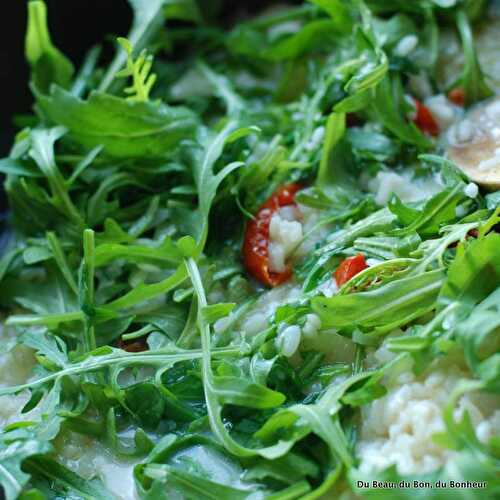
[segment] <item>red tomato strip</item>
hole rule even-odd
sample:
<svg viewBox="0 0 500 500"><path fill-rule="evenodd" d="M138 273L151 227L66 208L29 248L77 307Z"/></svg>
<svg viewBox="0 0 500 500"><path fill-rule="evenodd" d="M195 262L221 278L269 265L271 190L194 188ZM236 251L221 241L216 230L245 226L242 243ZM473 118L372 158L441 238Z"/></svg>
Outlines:
<svg viewBox="0 0 500 500"><path fill-rule="evenodd" d="M341 286L355 276L368 267L365 258L363 254L358 254L358 255L344 259L334 273L334 277L338 286Z"/></svg>
<svg viewBox="0 0 500 500"><path fill-rule="evenodd" d="M289 205L293 205L295 193L303 187L301 185L293 183L284 186L278 189L258 210L254 218L247 222L242 250L244 263L245 267L250 275L251 275L261 283L273 287L285 282L293 275L291 269L287 269L283 272L279 273L273 272L269 270L268 246L269 246L269 228L271 219L274 213L280 208Z"/></svg>
<svg viewBox="0 0 500 500"><path fill-rule="evenodd" d="M460 87L458 87L451 89L448 93L448 99L451 101L456 105L462 107L465 105L465 94L464 89Z"/></svg>
<svg viewBox="0 0 500 500"><path fill-rule="evenodd" d="M118 347L124 351L134 353L148 351L148 346L144 337L135 341L126 341L122 339L118 339Z"/></svg>
<svg viewBox="0 0 500 500"><path fill-rule="evenodd" d="M418 100L414 98L416 109L416 115L414 119L414 122L422 132L430 135L435 136L439 135L439 127L437 123L429 109L425 106Z"/></svg>

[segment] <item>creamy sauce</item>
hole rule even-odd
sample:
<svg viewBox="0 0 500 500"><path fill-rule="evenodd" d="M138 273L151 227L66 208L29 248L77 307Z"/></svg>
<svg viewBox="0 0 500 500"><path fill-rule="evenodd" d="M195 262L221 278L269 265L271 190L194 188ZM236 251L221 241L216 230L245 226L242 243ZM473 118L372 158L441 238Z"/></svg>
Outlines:
<svg viewBox="0 0 500 500"><path fill-rule="evenodd" d="M72 432L62 432L55 442L58 460L67 467L86 479L100 478L107 490L119 500L136 500L133 468L140 460L129 460L116 458L99 442L92 438Z"/></svg>

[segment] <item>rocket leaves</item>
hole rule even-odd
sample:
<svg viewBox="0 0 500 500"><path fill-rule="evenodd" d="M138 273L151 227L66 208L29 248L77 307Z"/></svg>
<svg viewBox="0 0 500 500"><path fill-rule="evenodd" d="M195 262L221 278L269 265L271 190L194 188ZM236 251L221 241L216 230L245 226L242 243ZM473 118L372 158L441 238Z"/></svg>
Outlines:
<svg viewBox="0 0 500 500"><path fill-rule="evenodd" d="M493 470L498 437L483 443L477 437L467 412L455 419L458 399L471 390L498 393L498 288L500 278L497 193L479 193L443 154L447 141L424 134L415 123L410 98L449 92L437 65L439 35L455 21L463 51L464 69L451 80L465 89L467 106L490 94L478 61L483 44L475 43L474 19L481 18L482 5L451 1L310 0L302 5L273 7L253 17L225 0L129 0L133 17L130 30L109 65L100 47L93 48L74 79L72 63L51 42L43 0L29 1L26 52L35 104L33 114L16 137L9 157L0 161L10 210L0 244L5 251L0 263L0 305L5 318L0 334L0 483L8 499L70 498L109 499L133 479L137 490L118 493L145 499L294 499L339 498L354 492L361 497L383 498L382 490L359 487L357 481L410 479L395 467L367 473L363 453L365 411L376 399L390 397L391 384L401 385L401 373L412 369L417 380L438 367L458 364L467 380L457 385L442 416L443 426L432 446L454 449L453 460L421 479L483 478L491 483L481 494L497 493ZM262 239L256 243L268 265L278 254L292 273L291 281L269 291L255 281L245 267L244 234L255 213ZM368 266L337 287L337 270L352 258ZM278 218L268 196L287 183L300 186L293 200L282 190ZM450 496L438 488L419 492L439 500ZM408 499L414 490L393 490L397 498ZM77 467L83 462L93 464L83 478ZM297 242L283 250L296 229ZM108 476L119 465L119 481ZM132 77L130 88L120 76Z"/></svg>
<svg viewBox="0 0 500 500"><path fill-rule="evenodd" d="M313 309L322 319L324 325L341 329L351 329L357 327L373 330L380 333L387 332L405 324L423 315L435 307L436 299L443 283L444 276L442 270L437 270L421 274L415 277L403 278L388 283L368 291L335 296L331 298L319 297L314 298L312 302Z"/></svg>
<svg viewBox="0 0 500 500"><path fill-rule="evenodd" d="M25 459L32 456L49 452L51 448L50 444L40 442L35 440L29 440L27 441L15 441L9 444L0 447L0 485L3 487L6 500L15 500L21 493L24 487L28 483L30 476L21 470L21 465Z"/></svg>
<svg viewBox="0 0 500 500"><path fill-rule="evenodd" d="M57 84L67 89L70 84L74 69L71 63L52 43L48 29L47 22L47 8L43 1L33 0L27 3L28 9L28 23L25 42L25 46L26 58L30 64L32 69L32 82L42 91L46 92L51 84Z"/></svg>
<svg viewBox="0 0 500 500"><path fill-rule="evenodd" d="M166 156L172 148L178 146L180 142L193 136L197 121L192 112L185 108L173 107L157 102L133 102L104 93L92 92L86 101L71 94L58 86L53 86L49 95L37 94L38 103L42 111L54 122L65 126L74 140L86 147L103 146L106 153L117 158L159 157Z"/></svg>

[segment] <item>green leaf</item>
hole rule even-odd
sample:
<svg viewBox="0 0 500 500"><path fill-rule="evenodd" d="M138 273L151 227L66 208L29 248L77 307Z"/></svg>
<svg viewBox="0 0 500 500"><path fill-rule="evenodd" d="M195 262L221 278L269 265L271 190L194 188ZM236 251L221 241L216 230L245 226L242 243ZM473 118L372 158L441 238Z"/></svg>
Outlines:
<svg viewBox="0 0 500 500"><path fill-rule="evenodd" d="M331 18L335 25L337 30L345 34L349 34L352 30L354 21L353 16L352 8L350 8L341 0L308 0L313 4L317 5L326 11Z"/></svg>
<svg viewBox="0 0 500 500"><path fill-rule="evenodd" d="M214 323L219 319L227 316L233 310L236 305L235 303L219 303L206 306L201 310L201 314L202 314L205 321L210 324Z"/></svg>
<svg viewBox="0 0 500 500"><path fill-rule="evenodd" d="M26 162L19 159L9 158L5 158L0 160L0 172L6 175L13 175L27 177L41 177L43 174Z"/></svg>
<svg viewBox="0 0 500 500"><path fill-rule="evenodd" d="M498 329L500 325L500 288L498 288L473 309L469 317L457 325L456 332L458 342L463 346L466 361L473 373L484 382L485 388L494 391L500 390L500 354L498 350Z"/></svg>
<svg viewBox="0 0 500 500"><path fill-rule="evenodd" d="M466 102L468 105L491 96L493 92L486 83L484 77L477 55L474 45L474 40L471 28L466 13L461 9L457 11L456 17L457 27L461 38L465 59L464 69L460 81L463 88Z"/></svg>
<svg viewBox="0 0 500 500"><path fill-rule="evenodd" d="M114 190L128 186L137 186L137 181L130 175L124 172L120 172L109 176L102 181L97 189L90 197L87 204L87 218L89 225L94 226L109 218L107 217L116 210L116 203L107 201L109 196L110 198ZM105 224L105 231L111 228L111 223ZM112 229L115 234L118 231L115 225ZM126 238L132 240L134 238Z"/></svg>
<svg viewBox="0 0 500 500"><path fill-rule="evenodd" d="M399 154L401 149L399 144L385 135L369 128L354 127L347 130L347 138L352 146L356 156L369 160L386 161L391 160Z"/></svg>
<svg viewBox="0 0 500 500"><path fill-rule="evenodd" d="M212 380L211 384L214 395L216 395L221 404L229 404L251 408L262 409L273 408L281 405L285 400L285 396L262 385L254 383L250 380L237 377L223 376L215 376Z"/></svg>
<svg viewBox="0 0 500 500"><path fill-rule="evenodd" d="M444 280L444 274L440 269L412 277L399 279L387 283L368 291L335 296L330 298L318 296L311 300L313 310L321 317L323 327L332 327L351 330L357 327L365 329L373 329L381 333L395 328L423 315L434 307L440 289Z"/></svg>
<svg viewBox="0 0 500 500"><path fill-rule="evenodd" d="M279 41L273 46L264 51L262 55L267 59L273 62L277 62L297 58L306 53L316 49L323 51L326 46L330 45L338 36L337 24L330 20L320 19L308 23L299 31L291 36Z"/></svg>
<svg viewBox="0 0 500 500"><path fill-rule="evenodd" d="M95 280L95 246L94 231L90 229L86 229L83 234L83 259L80 269L78 290L80 307L84 314L84 324L83 347L85 353L96 349L95 328L94 324L95 320Z"/></svg>
<svg viewBox="0 0 500 500"><path fill-rule="evenodd" d="M166 407L166 403L159 389L152 383L145 382L140 384L134 385L128 388L125 393L125 402L127 406L133 413L141 424L146 429L155 429L160 421L164 413Z"/></svg>
<svg viewBox="0 0 500 500"><path fill-rule="evenodd" d="M376 88L379 83L383 80L387 73L389 68L389 63L386 55L377 45L373 44L371 33L365 31L364 33L358 32L357 36L359 48L363 50L362 57L361 57L363 64L360 64L359 69L350 78L345 86L345 90L349 95L348 99L352 99L356 94L360 95L368 91ZM338 108L342 106L343 100L333 108L340 112ZM358 109L355 108L348 111L355 111Z"/></svg>
<svg viewBox="0 0 500 500"><path fill-rule="evenodd" d="M32 131L31 136L31 148L29 153L48 181L52 195L51 202L57 210L67 217L80 228L83 228L84 222L81 214L71 200L65 180L61 174L55 160L54 149L56 141L62 137L65 133L64 127L59 126L49 129L41 129Z"/></svg>
<svg viewBox="0 0 500 500"><path fill-rule="evenodd" d="M75 280L71 269L64 253L60 242L55 233L49 231L46 236L48 242L50 247L51 253L67 283L72 290L76 293L78 293L78 287Z"/></svg>
<svg viewBox="0 0 500 500"><path fill-rule="evenodd" d="M63 125L67 128L72 139L87 147L102 145L107 154L118 158L157 157L165 156L183 140L193 136L197 121L192 112L185 108L168 106L159 102L134 102L98 92L92 92L86 101L70 94L58 86L53 86L50 95L46 96L36 92L37 101L40 107L53 122Z"/></svg>
<svg viewBox="0 0 500 500"><path fill-rule="evenodd" d="M32 0L28 2L28 24L25 42L25 51L26 57L32 69L32 81L39 88L41 92L47 92L51 84L54 83L66 88L70 85L71 80L74 70L71 63L52 43L48 29L47 22L47 11L45 3L41 0Z"/></svg>
<svg viewBox="0 0 500 500"><path fill-rule="evenodd" d="M22 334L20 341L23 344L35 350L38 355L42 355L53 363L59 368L63 368L67 366L68 362L67 349L63 340L58 337L42 331L29 330Z"/></svg>
<svg viewBox="0 0 500 500"><path fill-rule="evenodd" d="M249 500L252 494L244 490L239 489L203 478L195 474L162 464L152 464L145 467L144 474L151 479L158 481L167 485L163 498L167 499L167 490L169 495L174 492L184 498L206 500Z"/></svg>
<svg viewBox="0 0 500 500"><path fill-rule="evenodd" d="M391 234L400 235L406 235L417 231L420 235L429 236L438 233L441 226L452 221L456 220L456 208L458 203L464 199L463 188L462 183L458 183L452 189L446 189L435 195L426 202L424 207L419 211L402 205L398 198L393 198L389 206L392 212L396 214L401 222L407 224L406 227L394 230Z"/></svg>
<svg viewBox="0 0 500 500"><path fill-rule="evenodd" d="M199 249L203 249L208 233L208 217L218 188L222 182L230 173L243 166L245 164L239 161L230 163L225 166L216 173L214 170L216 162L220 157L226 144L245 137L255 132L255 128L250 128L238 129L236 122L230 121L215 137L211 136L204 139L203 149L199 149L194 152L193 165L193 173L199 197L198 202L198 210L201 220L196 237Z"/></svg>
<svg viewBox="0 0 500 500"><path fill-rule="evenodd" d="M107 307L113 310L124 309L130 308L137 304L142 303L169 292L183 283L187 278L187 272L184 264L181 264L175 271L175 272L163 280L159 282L151 284L146 284L142 283L123 296L106 305Z"/></svg>
<svg viewBox="0 0 500 500"><path fill-rule="evenodd" d="M132 77L132 82L131 86L124 89L124 92L130 95L126 98L131 101L140 102L147 102L149 99L149 95L157 77L155 73L150 73L153 62L153 56L148 54L144 48L135 60L133 57L133 48L130 42L125 38L119 37L117 40L127 54L127 63L125 68L116 74L117 77Z"/></svg>
<svg viewBox="0 0 500 500"><path fill-rule="evenodd" d="M40 377L20 385L0 388L0 396L18 393L26 389L34 389L61 379L68 375L79 375L90 373L110 367L133 367L137 366L170 367L179 362L198 359L202 358L202 351L194 349L190 350L176 349L171 346L161 349L140 353L128 353L122 350L106 346L92 351L80 360L77 360L61 370ZM241 351L237 348L214 349L214 356L225 356L232 357Z"/></svg>
<svg viewBox="0 0 500 500"><path fill-rule="evenodd" d="M24 282L20 280L16 280L8 284L8 289L4 293L9 293L12 300L21 305L25 311L32 311L41 316L53 317L54 322L58 321L56 318L64 319L66 315L71 316L75 316L77 320L82 313L78 310L78 303L75 295L61 275L55 267L47 264L46 279L42 282ZM10 316L7 321L8 322L16 316ZM40 324L44 324L42 320Z"/></svg>
<svg viewBox="0 0 500 500"><path fill-rule="evenodd" d="M387 209L381 209L371 214L367 217L355 223L340 230L330 237L328 243L324 246L317 250L316 254L319 255L327 254L331 251L345 247L353 243L356 238L380 232L386 232L391 228L395 218L393 214Z"/></svg>
<svg viewBox="0 0 500 500"><path fill-rule="evenodd" d="M23 260L27 265L31 265L37 263L42 262L51 258L53 253L47 247L37 246L32 246L26 248L23 252Z"/></svg>
<svg viewBox="0 0 500 500"><path fill-rule="evenodd" d="M103 266L118 259L123 259L128 262L139 263L151 263L159 266L174 267L178 265L181 261L181 255L176 245L168 237L157 247L153 247L142 245L129 245L113 243L104 243L96 247L95 252L95 263L96 267Z"/></svg>
<svg viewBox="0 0 500 500"><path fill-rule="evenodd" d="M51 489L63 493L66 498L73 498L76 496L85 500L111 500L115 497L106 490L100 479L85 479L48 456L30 458L27 462L26 466L30 473L47 480Z"/></svg>
<svg viewBox="0 0 500 500"><path fill-rule="evenodd" d="M47 443L31 440L27 441L15 441L9 444L0 441L0 485L4 491L6 500L15 500L29 481L30 476L21 470L21 466L26 459L34 455L48 453L53 448Z"/></svg>
<svg viewBox="0 0 500 500"><path fill-rule="evenodd" d="M202 73L214 88L216 95L224 101L226 105L228 114L233 117L242 111L245 105L244 101L235 91L232 84L228 78L221 74L219 74L214 71L206 64L200 61L197 66Z"/></svg>
<svg viewBox="0 0 500 500"><path fill-rule="evenodd" d="M318 477L319 473L318 465L313 461L301 455L291 452L283 457L270 461L260 460L256 465L252 466L246 471L244 476L247 481L251 480L269 478L276 479L287 484L294 484L299 478L312 477Z"/></svg>
<svg viewBox="0 0 500 500"><path fill-rule="evenodd" d="M405 226L409 226L410 225L421 216L421 212L419 210L408 205L405 205L397 195L393 194L387 206L397 217L399 223Z"/></svg>
<svg viewBox="0 0 500 500"><path fill-rule="evenodd" d="M313 290L329 272L325 267L330 259L346 247L352 245L357 238L381 232L385 232L392 228L395 217L388 209L384 208L373 213L349 226L344 227L329 237L326 244L315 251L314 256L315 261L306 278L303 287L306 292ZM346 214L350 217L350 211Z"/></svg>
<svg viewBox="0 0 500 500"><path fill-rule="evenodd" d="M40 490L36 489L29 489L31 490L23 491L22 494L17 498L20 500L45 500L46 498L45 496Z"/></svg>
<svg viewBox="0 0 500 500"><path fill-rule="evenodd" d="M342 177L342 165L339 156L341 155L335 153L341 153L340 148L338 145L345 133L346 128L345 121L345 115L342 113L332 113L328 118L326 127L325 138L323 145L319 169L316 181L317 186L325 188L338 181L338 177Z"/></svg>
<svg viewBox="0 0 500 500"><path fill-rule="evenodd" d="M142 50L160 29L165 19L162 10L168 0L129 0L129 3L133 10L134 15L131 29L126 38L136 50ZM99 92L105 92L109 88L118 71L123 67L127 59L127 54L117 48L117 52L113 60L109 66L99 86Z"/></svg>
<svg viewBox="0 0 500 500"><path fill-rule="evenodd" d="M500 234L492 233L482 238L471 242L465 249L462 248L450 266L447 277L439 297L439 301L443 306L455 301L459 301L471 306L475 305L496 289L500 282Z"/></svg>
<svg viewBox="0 0 500 500"><path fill-rule="evenodd" d="M405 114L407 113L403 89L399 76L393 75L389 75L384 78L376 88L372 106L374 117L381 122L384 127L404 143L413 145L424 150L428 149L431 145L430 140L422 134L415 124L407 120Z"/></svg>

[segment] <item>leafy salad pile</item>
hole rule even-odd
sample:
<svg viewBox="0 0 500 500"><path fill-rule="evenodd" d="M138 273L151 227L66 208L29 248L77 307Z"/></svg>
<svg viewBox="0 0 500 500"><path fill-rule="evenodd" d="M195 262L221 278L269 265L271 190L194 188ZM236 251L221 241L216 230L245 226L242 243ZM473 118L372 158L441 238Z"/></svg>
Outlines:
<svg viewBox="0 0 500 500"><path fill-rule="evenodd" d="M409 119L413 107L405 97L409 75L425 74L438 92L436 75L442 29L458 33L465 62L452 87L463 88L466 107L493 94L478 61L472 31L488 2L451 0L314 0L221 26L217 2L189 0L129 0L135 17L129 35L118 40L114 59L105 64L99 47L91 49L78 72L50 39L43 0L29 1L25 56L30 64L35 113L25 118L8 158L0 160L10 207L10 238L0 263L0 303L5 313L5 327L17 333L0 347L3 353L22 345L33 349L38 363L26 384L0 388L1 397L26 392L31 396L21 412L36 416L8 425L0 435L0 483L7 499L77 498L94 499L114 498L98 478L86 480L60 462L53 446L58 436L75 433L91 436L119 460L130 460L139 499L290 499L337 498L350 489L365 498L385 498L386 490L358 489L356 480L401 479L394 467L368 478L360 472L355 451L360 425L360 408L385 394L384 380L410 368L419 375L442 358L458 359L471 373L450 396L444 416L446 430L434 438L442 446L457 451L453 464L423 478L488 480L487 490L461 492L467 498L494 498L499 492L500 440L479 443L467 412L457 421L452 414L458 398L468 391L500 392L500 234L500 191L469 198L463 193L468 181L444 156L438 142ZM320 213L318 227L329 227L328 235L292 270L303 291L301 299L277 308L266 329L251 338L240 334L238 322L262 291L242 266L241 247L246 222L278 187L293 182L304 186L295 199ZM356 345L354 363L328 363L320 352L304 352L298 365L282 355L275 340L282 323L303 325L310 312ZM421 202L408 204L393 195L387 207L378 207L372 195L362 190L360 176L409 165L420 176L440 174L443 190ZM346 282L335 296L327 297L318 290L344 258L360 253L380 261ZM398 327L404 334L389 339L389 349L399 354L390 362L368 370L364 356ZM393 498L456 498L457 490L392 490ZM409 58L394 49L406 35L415 35L420 43ZM229 316L225 329L214 331L214 322Z"/></svg>

